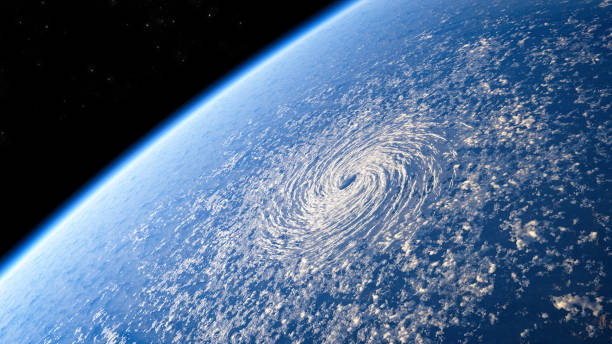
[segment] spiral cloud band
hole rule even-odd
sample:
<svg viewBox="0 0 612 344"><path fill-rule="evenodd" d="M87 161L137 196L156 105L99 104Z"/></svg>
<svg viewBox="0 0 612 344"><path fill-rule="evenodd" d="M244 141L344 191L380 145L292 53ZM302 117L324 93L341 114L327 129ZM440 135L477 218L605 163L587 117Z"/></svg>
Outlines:
<svg viewBox="0 0 612 344"><path fill-rule="evenodd" d="M270 256L298 255L311 261L329 262L340 258L354 247L412 236L409 224L417 217L425 203L439 192L439 180L442 170L440 153L445 140L433 132L429 124L411 120L412 116L402 114L387 123L361 124L331 130L306 148L290 153L275 170L275 175L270 177L274 186L264 206L260 207L258 228L259 242Z"/></svg>

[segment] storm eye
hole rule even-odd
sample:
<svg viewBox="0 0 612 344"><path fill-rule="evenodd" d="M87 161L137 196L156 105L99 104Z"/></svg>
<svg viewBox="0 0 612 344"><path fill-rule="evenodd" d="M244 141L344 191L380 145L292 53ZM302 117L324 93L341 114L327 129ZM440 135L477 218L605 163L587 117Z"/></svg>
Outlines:
<svg viewBox="0 0 612 344"><path fill-rule="evenodd" d="M353 174L343 179L340 184L338 188L341 190L345 189L346 188L352 184L356 179L357 175L355 174Z"/></svg>

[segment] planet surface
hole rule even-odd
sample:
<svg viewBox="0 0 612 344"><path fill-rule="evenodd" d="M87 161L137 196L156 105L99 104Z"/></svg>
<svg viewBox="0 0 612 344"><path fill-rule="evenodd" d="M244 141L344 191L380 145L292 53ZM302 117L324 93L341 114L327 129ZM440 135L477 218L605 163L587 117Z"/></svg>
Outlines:
<svg viewBox="0 0 612 344"><path fill-rule="evenodd" d="M411 1L379 0L348 3L299 34L197 104L131 155L67 212L58 217L3 274L0 284L0 343L456 343L563 343L580 342L609 343L612 339L611 221L612 211L612 74L612 3L608 1Z"/></svg>

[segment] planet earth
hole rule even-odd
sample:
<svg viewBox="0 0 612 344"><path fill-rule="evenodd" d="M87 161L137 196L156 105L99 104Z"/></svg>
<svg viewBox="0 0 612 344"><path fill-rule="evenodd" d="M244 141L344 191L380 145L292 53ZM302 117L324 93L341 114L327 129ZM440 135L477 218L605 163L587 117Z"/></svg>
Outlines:
<svg viewBox="0 0 612 344"><path fill-rule="evenodd" d="M57 216L5 270L0 281L0 343L378 343L610 343L612 339L611 219L612 213L612 4L609 0L445 1L366 0L342 4L200 99L121 161L67 211Z"/></svg>

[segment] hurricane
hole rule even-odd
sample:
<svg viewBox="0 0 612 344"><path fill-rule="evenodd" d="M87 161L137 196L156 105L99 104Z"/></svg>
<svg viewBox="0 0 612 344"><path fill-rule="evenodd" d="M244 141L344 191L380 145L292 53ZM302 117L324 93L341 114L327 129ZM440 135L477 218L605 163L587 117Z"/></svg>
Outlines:
<svg viewBox="0 0 612 344"><path fill-rule="evenodd" d="M413 236L416 227L411 225L416 221L424 206L433 200L441 191L440 178L444 170L444 156L449 154L445 138L434 131L432 123L416 120L413 115L399 114L389 121L381 123L354 123L348 126L335 127L280 159L283 163L270 169L275 172L269 177L273 186L260 191L268 196L259 208L257 219L258 242L269 256L285 257L289 256L305 258L312 262L329 263L342 258L349 251L378 245L383 248L400 239L404 240Z"/></svg>

